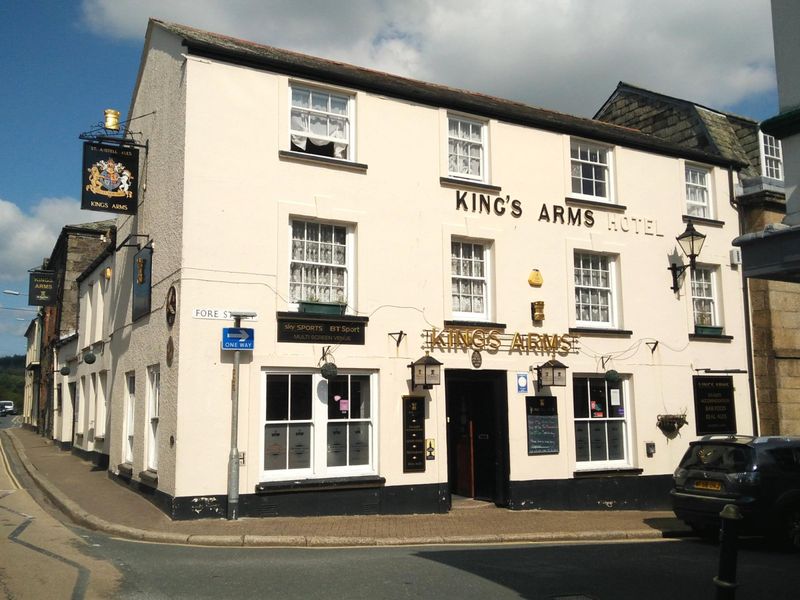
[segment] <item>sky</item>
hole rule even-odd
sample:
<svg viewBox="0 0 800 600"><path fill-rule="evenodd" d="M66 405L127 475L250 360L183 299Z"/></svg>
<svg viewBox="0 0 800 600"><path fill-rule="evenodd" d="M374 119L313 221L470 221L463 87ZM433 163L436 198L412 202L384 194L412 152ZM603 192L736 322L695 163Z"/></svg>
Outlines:
<svg viewBox="0 0 800 600"><path fill-rule="evenodd" d="M63 226L113 218L112 214L79 210L82 146L78 136L101 123L104 108L117 108L126 120L149 17L427 81L494 95L565 113L592 117L620 81L762 121L778 112L770 8L767 0L333 0L0 0L0 288L20 295L0 293L0 356L25 353L24 332L37 310L27 305L28 272L49 256Z"/></svg>

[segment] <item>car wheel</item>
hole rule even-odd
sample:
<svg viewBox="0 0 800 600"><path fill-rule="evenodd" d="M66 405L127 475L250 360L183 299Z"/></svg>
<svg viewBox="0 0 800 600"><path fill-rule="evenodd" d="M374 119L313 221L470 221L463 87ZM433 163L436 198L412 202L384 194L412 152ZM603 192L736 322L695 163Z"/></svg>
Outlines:
<svg viewBox="0 0 800 600"><path fill-rule="evenodd" d="M784 515L782 531L783 540L788 549L795 551L800 551L800 505L791 507Z"/></svg>

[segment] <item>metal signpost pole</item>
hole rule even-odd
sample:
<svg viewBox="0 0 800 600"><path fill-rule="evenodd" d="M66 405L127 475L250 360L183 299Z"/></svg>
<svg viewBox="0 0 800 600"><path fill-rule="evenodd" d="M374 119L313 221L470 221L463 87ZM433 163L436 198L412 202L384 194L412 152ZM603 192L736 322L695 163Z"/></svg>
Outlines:
<svg viewBox="0 0 800 600"><path fill-rule="evenodd" d="M234 353L234 362L231 386L231 405L232 409L231 428L231 441L228 472L228 489L227 520L238 520L239 484L239 463L238 440L238 396L239 384L240 350L236 349ZM234 315L234 328L240 328L241 316Z"/></svg>
<svg viewBox="0 0 800 600"><path fill-rule="evenodd" d="M234 350L234 363L231 384L231 439L228 469L227 510L227 519L232 520L238 519L239 509L239 470L241 457L238 448L239 377L241 350L252 351L254 347L254 330L250 328L241 328L241 319L246 318L254 318L258 315L254 312L229 311L230 317L234 319L234 328L222 328L222 350Z"/></svg>

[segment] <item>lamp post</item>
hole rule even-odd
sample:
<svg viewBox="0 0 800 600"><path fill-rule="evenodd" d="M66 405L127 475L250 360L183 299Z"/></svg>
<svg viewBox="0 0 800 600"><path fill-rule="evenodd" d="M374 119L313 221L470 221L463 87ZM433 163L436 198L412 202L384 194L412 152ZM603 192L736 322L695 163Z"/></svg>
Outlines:
<svg viewBox="0 0 800 600"><path fill-rule="evenodd" d="M706 236L696 231L690 219L685 231L676 238L681 249L689 260L689 265L680 265L676 263L672 263L668 269L672 274L672 284L671 288L675 293L680 290L679 278L689 266L694 271L696 264L696 258L698 257L705 240Z"/></svg>

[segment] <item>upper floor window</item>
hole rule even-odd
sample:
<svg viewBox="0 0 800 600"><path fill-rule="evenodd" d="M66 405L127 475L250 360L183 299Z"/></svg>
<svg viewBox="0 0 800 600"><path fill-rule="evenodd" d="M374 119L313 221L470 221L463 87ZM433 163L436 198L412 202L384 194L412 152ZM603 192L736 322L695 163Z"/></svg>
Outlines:
<svg viewBox="0 0 800 600"><path fill-rule="evenodd" d="M489 286L488 269L489 247L483 244L454 240L451 243L451 285L452 311L454 317L489 319L488 300L488 292Z"/></svg>
<svg viewBox="0 0 800 600"><path fill-rule="evenodd" d="M711 207L710 180L710 174L709 170L698 166L686 165L685 170L686 200L686 211L687 215L703 218L712 218Z"/></svg>
<svg viewBox="0 0 800 600"><path fill-rule="evenodd" d="M615 289L616 266L614 258L607 255L582 252L575 252L574 264L575 310L577 324L592 327L616 327Z"/></svg>
<svg viewBox="0 0 800 600"><path fill-rule="evenodd" d="M691 273L691 287L694 322L695 326L706 327L715 327L719 325L719 320L717 308L716 289L716 274L713 268L697 266Z"/></svg>
<svg viewBox="0 0 800 600"><path fill-rule="evenodd" d="M461 117L448 116L448 172L449 176L485 181L486 162L485 151L486 124Z"/></svg>
<svg viewBox="0 0 800 600"><path fill-rule="evenodd" d="M346 160L354 160L352 149L352 109L353 99L348 96L327 91L292 85L291 90L290 147L292 151L300 152Z"/></svg>
<svg viewBox="0 0 800 600"><path fill-rule="evenodd" d="M762 171L763 176L779 180L783 180L782 157L782 149L781 142L773 136L760 132L761 144L761 149Z"/></svg>
<svg viewBox="0 0 800 600"><path fill-rule="evenodd" d="M353 235L345 226L310 221L292 220L291 227L290 291L290 302L330 302L347 303L350 292L349 286L351 280L349 273L352 260Z"/></svg>
<svg viewBox="0 0 800 600"><path fill-rule="evenodd" d="M571 161L571 186L572 194L587 197L594 200L611 201L610 176L610 160L611 152L609 148L601 146L580 140L572 140L570 149Z"/></svg>

